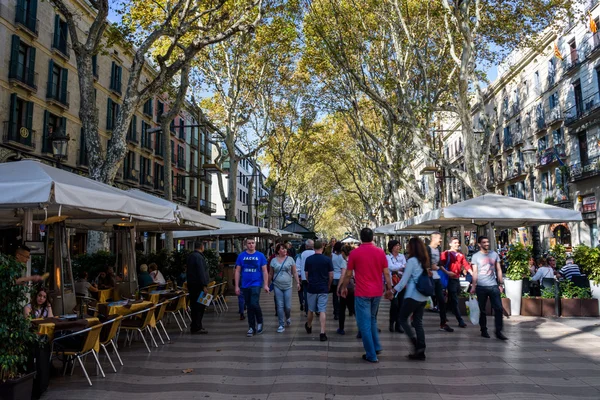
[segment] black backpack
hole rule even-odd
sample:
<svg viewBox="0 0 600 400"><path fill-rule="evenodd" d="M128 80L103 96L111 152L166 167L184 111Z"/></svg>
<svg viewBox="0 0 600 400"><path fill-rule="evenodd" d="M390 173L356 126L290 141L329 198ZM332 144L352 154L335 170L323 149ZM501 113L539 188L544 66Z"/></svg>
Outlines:
<svg viewBox="0 0 600 400"><path fill-rule="evenodd" d="M434 283L432 277L429 276L426 268L423 268L423 272L419 277L416 282L416 287L417 291L423 295L428 297L433 296L435 291L434 288Z"/></svg>

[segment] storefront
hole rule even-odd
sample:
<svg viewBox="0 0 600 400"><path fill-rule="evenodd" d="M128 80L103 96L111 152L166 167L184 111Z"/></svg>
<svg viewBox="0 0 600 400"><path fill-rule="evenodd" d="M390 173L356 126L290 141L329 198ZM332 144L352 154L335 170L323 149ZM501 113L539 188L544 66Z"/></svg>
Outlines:
<svg viewBox="0 0 600 400"><path fill-rule="evenodd" d="M582 204L582 217L584 221L589 227L590 233L591 245L596 245L598 242L598 240L597 213L596 215L597 204L596 195L586 195L588 196L583 196L581 200Z"/></svg>

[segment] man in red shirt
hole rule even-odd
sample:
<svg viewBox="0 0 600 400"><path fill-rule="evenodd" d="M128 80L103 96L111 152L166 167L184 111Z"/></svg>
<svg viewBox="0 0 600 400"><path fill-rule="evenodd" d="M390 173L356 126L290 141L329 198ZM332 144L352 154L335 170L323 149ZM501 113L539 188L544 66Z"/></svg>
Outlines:
<svg viewBox="0 0 600 400"><path fill-rule="evenodd" d="M470 271L471 267L466 258L459 250L460 242L458 238L454 237L450 239L450 250L443 252L440 257L440 269L446 273L449 279L447 288L448 294L448 300L450 309L456 317L460 328L466 328L467 325L461 316L458 304L458 297L460 289L460 283L459 278L462 271Z"/></svg>
<svg viewBox="0 0 600 400"><path fill-rule="evenodd" d="M373 244L373 231L368 228L363 228L360 233L361 245L350 253L346 272L340 290L341 296L345 298L347 294L347 286L354 272L355 284L355 309L358 328L361 333L364 348L366 352L363 356L364 360L374 363L378 361L377 356L382 350L378 335L377 320L378 307L383 293L382 282L382 275L385 279L386 285L386 295L391 297L391 280L388 268L388 263L384 251Z"/></svg>

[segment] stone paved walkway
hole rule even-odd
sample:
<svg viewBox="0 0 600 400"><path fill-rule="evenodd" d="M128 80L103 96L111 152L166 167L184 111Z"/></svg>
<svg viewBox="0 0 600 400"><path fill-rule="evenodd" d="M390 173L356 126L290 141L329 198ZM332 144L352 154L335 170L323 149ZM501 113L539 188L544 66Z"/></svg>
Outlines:
<svg viewBox="0 0 600 400"><path fill-rule="evenodd" d="M346 336L336 335L337 321L330 320L328 330L329 342L319 342L317 325L312 335L307 335L303 327L304 319L294 298L293 325L281 334L275 332L277 326L272 297L262 294L261 301L265 317L265 334L246 339L247 321L240 321L237 312L237 299L230 299L230 311L220 316L209 312L205 317L205 325L210 334L193 336L179 333L174 322L169 327L173 342L147 353L140 342L120 351L125 365L113 374L102 355L101 361L105 367L106 378L95 377L91 356L87 363L94 386L89 387L78 367L72 377L52 378L49 389L43 399L128 399L285 399L337 400L346 399L414 399L418 400L439 399L515 400L526 399L600 399L600 337L554 320L520 317L505 319L505 333L509 338L509 342L480 338L478 327L470 325L465 329L456 328L454 334L438 331L438 314L426 312L427 362L412 362L405 358L409 348L405 335L387 332L388 302L383 300L379 314L383 351L378 364L369 364L360 359L363 352L361 341L355 338L357 331L353 316L346 321ZM194 371L184 375L183 370L189 368Z"/></svg>

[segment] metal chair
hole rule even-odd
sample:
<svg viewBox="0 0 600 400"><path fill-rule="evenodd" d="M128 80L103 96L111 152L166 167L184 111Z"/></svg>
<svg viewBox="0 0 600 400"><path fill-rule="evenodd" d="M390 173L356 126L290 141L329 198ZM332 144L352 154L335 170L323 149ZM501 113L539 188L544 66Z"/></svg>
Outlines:
<svg viewBox="0 0 600 400"><path fill-rule="evenodd" d="M120 364L123 365L122 360L118 352L117 347L115 343L117 334L124 316L119 315L111 319L102 323L102 328L100 336L100 346L104 351L114 372L118 372L117 371L108 352L107 346L112 345L113 350L116 355L118 359Z"/></svg>
<svg viewBox="0 0 600 400"><path fill-rule="evenodd" d="M86 370L82 358L91 353L94 358L102 377L106 377L99 361L98 356L94 348L99 339L99 338L103 325L99 324L71 334L56 338L55 338L52 344L52 353L61 354L67 357L65 361L63 376L65 375L69 360L72 364L70 375L72 375L74 370L75 365L74 360L76 359L79 363L90 386L92 386L92 383ZM55 351L55 346L62 347L61 341L64 341L68 338L73 338L77 336L84 336L84 338L79 346L71 347L67 344L62 349Z"/></svg>
<svg viewBox="0 0 600 400"><path fill-rule="evenodd" d="M171 340L166 330L162 321L165 315L166 309L171 301L170 299L156 305L155 316L156 324L154 328L163 346L165 343L160 333L159 326L161 326L166 337L168 341L172 341Z"/></svg>
<svg viewBox="0 0 600 400"><path fill-rule="evenodd" d="M126 319L122 320L120 329L126 329L126 334L125 343L129 342L130 347L132 343L134 334L137 331L141 337L148 351L151 352L150 348L144 335L144 330L149 333L155 347L158 347L153 335L150 325L156 305L131 314L128 314Z"/></svg>
<svg viewBox="0 0 600 400"><path fill-rule="evenodd" d="M183 332L183 328L182 328L177 315L181 318L181 322L186 329L187 325L185 322L182 312L186 307L186 302L187 292L173 298L167 307L165 313L170 316L172 315L176 322L181 332Z"/></svg>

